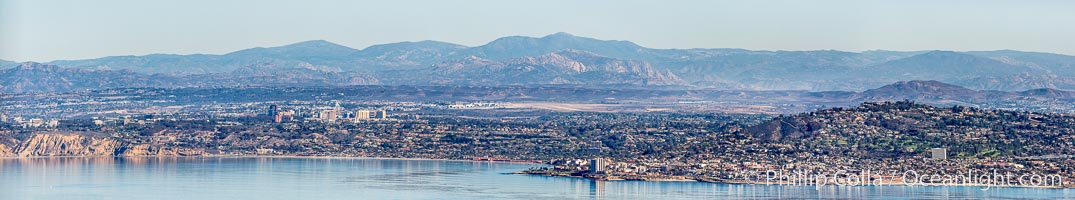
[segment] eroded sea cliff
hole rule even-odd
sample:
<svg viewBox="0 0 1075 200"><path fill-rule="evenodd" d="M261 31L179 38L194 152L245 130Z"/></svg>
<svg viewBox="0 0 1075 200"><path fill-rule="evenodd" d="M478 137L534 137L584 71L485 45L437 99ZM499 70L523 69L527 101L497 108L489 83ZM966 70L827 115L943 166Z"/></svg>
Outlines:
<svg viewBox="0 0 1075 200"><path fill-rule="evenodd" d="M86 133L70 132L36 133L20 141L15 138L0 138L0 157L41 157L66 156L180 156L206 155L205 150L163 146L141 143L133 143L116 140L107 136Z"/></svg>

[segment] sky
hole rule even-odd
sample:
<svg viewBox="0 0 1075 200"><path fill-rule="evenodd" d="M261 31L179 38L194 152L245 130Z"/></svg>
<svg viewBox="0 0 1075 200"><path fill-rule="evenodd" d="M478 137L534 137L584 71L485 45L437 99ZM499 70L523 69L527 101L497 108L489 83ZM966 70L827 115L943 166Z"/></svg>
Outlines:
<svg viewBox="0 0 1075 200"><path fill-rule="evenodd" d="M840 50L846 51L882 50L953 50L957 51L1010 49L1075 55L1075 1L1001 1L979 0L922 1L918 0L883 1L855 0L781 1L707 1L555 0L399 0L369 1L313 0L292 1L276 0L243 1L235 0L0 0L0 59L39 62L123 55L142 55L156 53L181 54L222 54L247 48L279 46L303 41L321 39L358 49L372 45L405 41L435 40L471 46L481 45L500 37L517 35L538 37L558 32L609 40L628 40L650 48L740 48L758 50Z"/></svg>

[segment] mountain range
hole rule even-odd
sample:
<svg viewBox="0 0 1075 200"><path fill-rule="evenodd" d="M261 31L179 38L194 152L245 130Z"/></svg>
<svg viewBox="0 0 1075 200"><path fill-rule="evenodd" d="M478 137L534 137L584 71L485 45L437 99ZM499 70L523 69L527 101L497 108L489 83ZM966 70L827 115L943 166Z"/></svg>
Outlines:
<svg viewBox="0 0 1075 200"><path fill-rule="evenodd" d="M238 68L231 72L200 74L156 74L148 75L125 70L93 70L27 62L13 68L0 70L0 93L51 92L65 92L111 88L151 87L156 88L236 88L252 86L265 86L270 89L303 87L353 89L352 94L365 94L372 92L388 95L373 99L388 100L404 98L434 99L452 101L464 100L469 101L548 101L599 102L610 99L633 102L675 102L714 101L767 105L809 105L776 112L794 112L809 111L811 105L838 107L870 102L910 100L931 105L946 106L956 105L989 108L1010 108L1039 109L1050 112L1075 105L1075 92L1049 88L1042 88L1018 91L976 90L937 81L901 81L862 91L810 91L800 90L768 91L683 88L667 89L684 82L673 74L660 71L641 61L628 61L599 56L589 52L570 50L540 56L494 61L473 57L437 64L421 71L431 74L385 74L328 69L307 64L299 68L289 68L266 64ZM278 96L293 92L267 92ZM585 87L579 85L603 85L607 87ZM393 79L379 79L379 77L402 77ZM534 72L543 76L527 75ZM415 72L405 70L396 72Z"/></svg>
<svg viewBox="0 0 1075 200"><path fill-rule="evenodd" d="M172 74L141 74L128 69L118 70L96 70L62 67L54 65L27 62L12 68L0 70L0 92L14 93L31 92L64 92L113 88L153 87L168 88L197 87L276 86L336 86L381 84L377 80L367 74L356 72L328 71L307 64L304 68L282 68L270 65L257 65L238 68L231 72L223 73L191 74L182 75Z"/></svg>
<svg viewBox="0 0 1075 200"><path fill-rule="evenodd" d="M15 61L0 60L0 69L2 69L12 67L18 64L19 63L13 62Z"/></svg>
<svg viewBox="0 0 1075 200"><path fill-rule="evenodd" d="M203 77L208 76L220 84L303 84L303 80L325 80L331 85L364 84L416 84L483 85L487 86L544 84L613 87L667 87L742 90L864 91L900 81L921 80L935 80L977 90L1019 91L1042 88L1075 90L1075 56L1006 50L958 52L950 51L880 51L850 52L829 50L809 51L760 51L740 49L657 49L644 47L628 41L602 40L561 33L540 37L513 36L500 38L483 45L473 47L436 41L405 42L376 45L359 50L322 40L308 41L277 47L247 49L221 55L196 54L190 55L158 54L139 56L115 56L82 60L57 60L43 64L107 74L120 71L131 76ZM287 76L276 82L249 82L230 78L256 75L238 74L251 67L260 67L256 71ZM120 83L99 83L96 87L125 85ZM15 64L0 61L8 69ZM348 79L337 84L336 78ZM140 80L135 77L121 80Z"/></svg>

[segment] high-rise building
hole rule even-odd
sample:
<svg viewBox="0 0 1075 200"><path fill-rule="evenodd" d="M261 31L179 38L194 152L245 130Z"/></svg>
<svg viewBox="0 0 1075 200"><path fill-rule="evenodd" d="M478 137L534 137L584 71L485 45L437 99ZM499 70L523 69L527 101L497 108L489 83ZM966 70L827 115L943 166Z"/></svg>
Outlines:
<svg viewBox="0 0 1075 200"><path fill-rule="evenodd" d="M947 159L947 149L945 148L932 148L931 151L931 158L937 160L943 160Z"/></svg>
<svg viewBox="0 0 1075 200"><path fill-rule="evenodd" d="M606 171L606 163L605 159L593 159L591 160L590 161L590 173L602 173Z"/></svg>
<svg viewBox="0 0 1075 200"><path fill-rule="evenodd" d="M277 116L278 112L278 109L277 105L273 104L275 105L270 105L268 110L267 112L267 116L272 117L273 117Z"/></svg>
<svg viewBox="0 0 1075 200"><path fill-rule="evenodd" d="M38 127L43 126L45 125L45 121L43 119L37 118L32 118L22 125L25 127Z"/></svg>
<svg viewBox="0 0 1075 200"><path fill-rule="evenodd" d="M354 120L357 121L362 120L366 120L371 118L371 112L368 110L359 110L355 112Z"/></svg>
<svg viewBox="0 0 1075 200"><path fill-rule="evenodd" d="M283 122L284 121L290 121L294 119L294 114L296 113L292 110L287 110L289 111L278 112L273 116L274 118L274 122L279 123Z"/></svg>
<svg viewBox="0 0 1075 200"><path fill-rule="evenodd" d="M323 121L335 121L337 117L338 113L338 111L334 109L330 109L326 110L321 110L319 114L319 119Z"/></svg>
<svg viewBox="0 0 1075 200"><path fill-rule="evenodd" d="M387 112L384 110L376 110L375 112L374 110L372 114L371 112L371 118L378 119L383 119L387 118Z"/></svg>

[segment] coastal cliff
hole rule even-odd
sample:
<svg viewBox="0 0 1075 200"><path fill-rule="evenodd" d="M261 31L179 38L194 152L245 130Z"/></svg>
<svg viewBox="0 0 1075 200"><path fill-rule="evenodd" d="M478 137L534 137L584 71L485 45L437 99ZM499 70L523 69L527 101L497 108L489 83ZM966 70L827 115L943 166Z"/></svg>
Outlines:
<svg viewBox="0 0 1075 200"><path fill-rule="evenodd" d="M30 157L53 156L120 156L124 157L145 156L182 156L203 155L207 154L204 150L144 144L135 144L118 141L110 137L84 133L41 133L32 135L20 142L13 138L0 139L0 157Z"/></svg>
<svg viewBox="0 0 1075 200"><path fill-rule="evenodd" d="M15 152L18 157L53 156L113 156L121 144L113 139L81 135L77 134L49 133L51 134L36 134L22 142Z"/></svg>
<svg viewBox="0 0 1075 200"><path fill-rule="evenodd" d="M15 139L12 139L8 140L0 141L0 157L13 157L17 155L14 152L12 145L8 144L13 144L18 141L13 140Z"/></svg>

